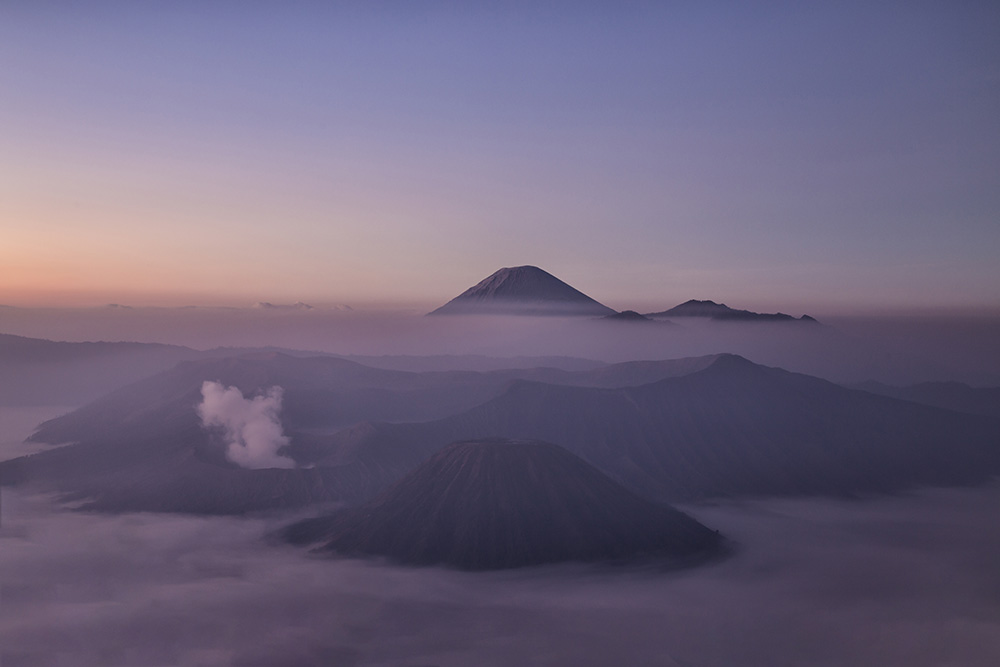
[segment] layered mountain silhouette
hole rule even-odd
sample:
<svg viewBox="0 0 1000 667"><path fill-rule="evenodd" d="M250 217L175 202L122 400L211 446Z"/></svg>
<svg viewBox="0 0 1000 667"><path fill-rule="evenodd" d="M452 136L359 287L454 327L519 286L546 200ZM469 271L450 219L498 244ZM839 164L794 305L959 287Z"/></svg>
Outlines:
<svg viewBox="0 0 1000 667"><path fill-rule="evenodd" d="M244 395L251 396L273 386L281 386L284 391L283 417L290 427L308 430L341 428L365 420L409 421L437 418L469 408L500 393L507 380L499 374L488 381L478 373L451 372L439 373L415 373L378 369L335 357L293 357L282 353L266 352L180 363L171 370L145 379L107 395L67 415L43 424L33 439L51 443L100 439L140 437L151 432L168 433L182 424L189 425L198 422L193 408L201 401L201 384L208 379L239 388Z"/></svg>
<svg viewBox="0 0 1000 667"><path fill-rule="evenodd" d="M369 368L337 358L302 359L275 354L187 363L121 390L43 426L35 438L47 442L76 441L71 445L0 464L0 481L30 483L84 500L94 509L233 513L330 501L365 502L451 442L495 437L547 441L568 449L636 493L661 502L750 495L843 494L892 491L918 485L980 482L1000 472L1000 421L847 389L812 377L760 366L734 355L612 365L584 371L537 369L489 372L410 373ZM282 425L292 441L286 452L299 466L288 470L239 468L225 459L223 445L201 425L195 411L205 379L239 387L246 397L276 384L286 389ZM340 426L365 415L383 415L347 428ZM447 403L453 413L440 414Z"/></svg>
<svg viewBox="0 0 1000 667"><path fill-rule="evenodd" d="M580 315L595 316L614 315L615 311L600 303L540 268L532 266L521 266L500 269L433 312L429 315L466 314L562 315Z"/></svg>
<svg viewBox="0 0 1000 667"><path fill-rule="evenodd" d="M76 443L33 456L0 463L0 482L9 483L28 482L86 501L89 508L112 511L173 511L228 514L330 501L356 502L375 494L420 461L407 459L405 468L391 455L384 461L359 461L350 456L350 446L335 447L333 443L351 441L370 428L365 420L413 421L437 419L466 410L500 395L518 378L575 385L617 387L685 374L709 364L714 357L606 365L581 372L549 368L501 370L483 373L463 371L413 373L372 368L346 360L328 357L303 358L270 352L181 363L171 370L127 386L73 412L43 424L32 440L54 444ZM206 379L237 387L248 398L276 385L285 390L281 422L291 441L286 454L297 462L297 469L242 469L224 459L224 445L201 425L196 409L201 400L201 386ZM360 426L330 437L329 432L360 422Z"/></svg>
<svg viewBox="0 0 1000 667"><path fill-rule="evenodd" d="M815 319L807 315L798 318L782 313L758 313L746 310L738 310L710 300L697 300L692 299L668 310L647 314L646 317L655 318L694 317L733 321L789 322L794 321L816 323Z"/></svg>
<svg viewBox="0 0 1000 667"><path fill-rule="evenodd" d="M340 460L392 466L398 471L409 469L448 442L494 436L542 440L560 444L641 495L666 502L747 495L848 494L891 491L923 484L953 484L985 481L1000 471L1000 421L968 415L846 389L820 379L760 366L734 355L720 355L707 369L635 387L602 389L515 382L503 395L460 415L422 424L373 424L337 435L329 444Z"/></svg>
<svg viewBox="0 0 1000 667"><path fill-rule="evenodd" d="M0 334L0 405L15 406L38 405L81 405L124 385L170 368L181 361L197 358L206 354L189 348L162 344L121 342L64 342Z"/></svg>
<svg viewBox="0 0 1000 667"><path fill-rule="evenodd" d="M124 387L70 413L42 424L31 440L53 444L91 440L133 439L153 433L165 434L198 422L193 408L201 399L201 386L206 379L239 388L248 397L277 385L284 389L283 423L290 429L305 431L332 431L366 421L427 421L462 412L502 394L514 380L527 380L572 386L621 387L637 385L686 374L709 366L718 356L603 364L579 372L546 367L484 371L400 371L377 368L334 357L295 357L279 352L263 352L179 363L175 368Z"/></svg>
<svg viewBox="0 0 1000 667"><path fill-rule="evenodd" d="M639 497L566 450L547 442L491 440L455 443L444 448L375 499L360 506L293 525L284 534L292 543L322 543L322 549L344 556L379 556L407 565L441 565L468 570L504 569L568 561L618 561L635 558L691 559L717 553L723 541L719 535L683 513Z"/></svg>

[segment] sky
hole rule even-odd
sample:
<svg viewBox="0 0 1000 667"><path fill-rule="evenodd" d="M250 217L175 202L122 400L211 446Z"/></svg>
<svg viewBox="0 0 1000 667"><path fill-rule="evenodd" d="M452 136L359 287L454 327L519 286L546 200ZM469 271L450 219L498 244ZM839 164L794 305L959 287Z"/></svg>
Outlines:
<svg viewBox="0 0 1000 667"><path fill-rule="evenodd" d="M993 2L822 3L616 2L397 3L67 2L4 0L0 16L0 305L247 305L258 302L436 307L504 265L536 264L613 308L662 309L690 298L709 298L743 308L805 312L893 309L1000 310L1000 6Z"/></svg>

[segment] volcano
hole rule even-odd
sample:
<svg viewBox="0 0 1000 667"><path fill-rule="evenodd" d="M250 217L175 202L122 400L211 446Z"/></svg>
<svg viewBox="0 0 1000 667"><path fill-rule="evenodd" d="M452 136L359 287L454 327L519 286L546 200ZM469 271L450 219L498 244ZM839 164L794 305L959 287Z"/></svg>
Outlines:
<svg viewBox="0 0 1000 667"><path fill-rule="evenodd" d="M709 300L697 300L693 299L664 311L646 314L646 318L698 317L726 321L785 322L797 322L816 323L815 319L807 315L798 318L782 313L759 313L751 311L731 308L726 305Z"/></svg>
<svg viewBox="0 0 1000 667"><path fill-rule="evenodd" d="M502 268L439 308L428 314L432 315L475 314L552 315L571 315L600 316L613 315L616 311L600 303L540 268L532 266L522 266L509 268Z"/></svg>
<svg viewBox="0 0 1000 667"><path fill-rule="evenodd" d="M557 445L534 441L494 439L454 443L445 447L370 503L292 525L284 533L291 543L322 543L319 549L350 557L380 556L402 565L440 565L466 570L506 569L567 561L620 561L636 558L654 558L688 562L718 553L724 547L721 536L678 510L646 500L622 487L597 469Z"/></svg>

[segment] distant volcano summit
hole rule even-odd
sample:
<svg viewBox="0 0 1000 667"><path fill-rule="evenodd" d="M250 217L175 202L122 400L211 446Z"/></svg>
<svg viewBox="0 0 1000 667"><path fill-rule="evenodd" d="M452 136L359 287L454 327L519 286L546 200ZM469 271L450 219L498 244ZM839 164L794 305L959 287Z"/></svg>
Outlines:
<svg viewBox="0 0 1000 667"><path fill-rule="evenodd" d="M604 316L615 314L614 310L600 303L540 268L532 266L520 266L500 269L429 315L464 314L566 315Z"/></svg>
<svg viewBox="0 0 1000 667"><path fill-rule="evenodd" d="M286 529L285 537L293 543L321 543L323 549L345 556L383 556L397 563L413 565L441 565L467 570L505 569L566 561L617 561L638 557L694 560L716 554L724 544L721 536L679 511L639 497L576 456L556 445L534 441L494 439L456 443L444 448L373 501L326 516L301 522Z"/></svg>
<svg viewBox="0 0 1000 667"><path fill-rule="evenodd" d="M726 305L709 300L697 300L693 299L667 310L654 313L649 313L644 316L650 318L695 317L709 318L713 320L748 321L785 322L797 321L817 323L815 319L807 315L798 318L782 313L758 313L746 310L733 309Z"/></svg>

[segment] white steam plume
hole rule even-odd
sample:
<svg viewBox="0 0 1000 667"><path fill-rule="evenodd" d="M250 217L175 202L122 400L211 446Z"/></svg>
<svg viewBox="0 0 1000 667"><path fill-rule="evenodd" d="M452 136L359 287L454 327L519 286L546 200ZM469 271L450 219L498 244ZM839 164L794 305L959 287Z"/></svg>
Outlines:
<svg viewBox="0 0 1000 667"><path fill-rule="evenodd" d="M271 387L265 394L249 399L244 398L238 387L225 387L219 382L205 381L202 386L203 401L196 409L205 427L222 427L227 445L226 455L229 460L244 468L254 469L269 468L295 468L295 463L290 457L278 455L276 451L290 443L283 433L279 417L283 391L280 386Z"/></svg>

